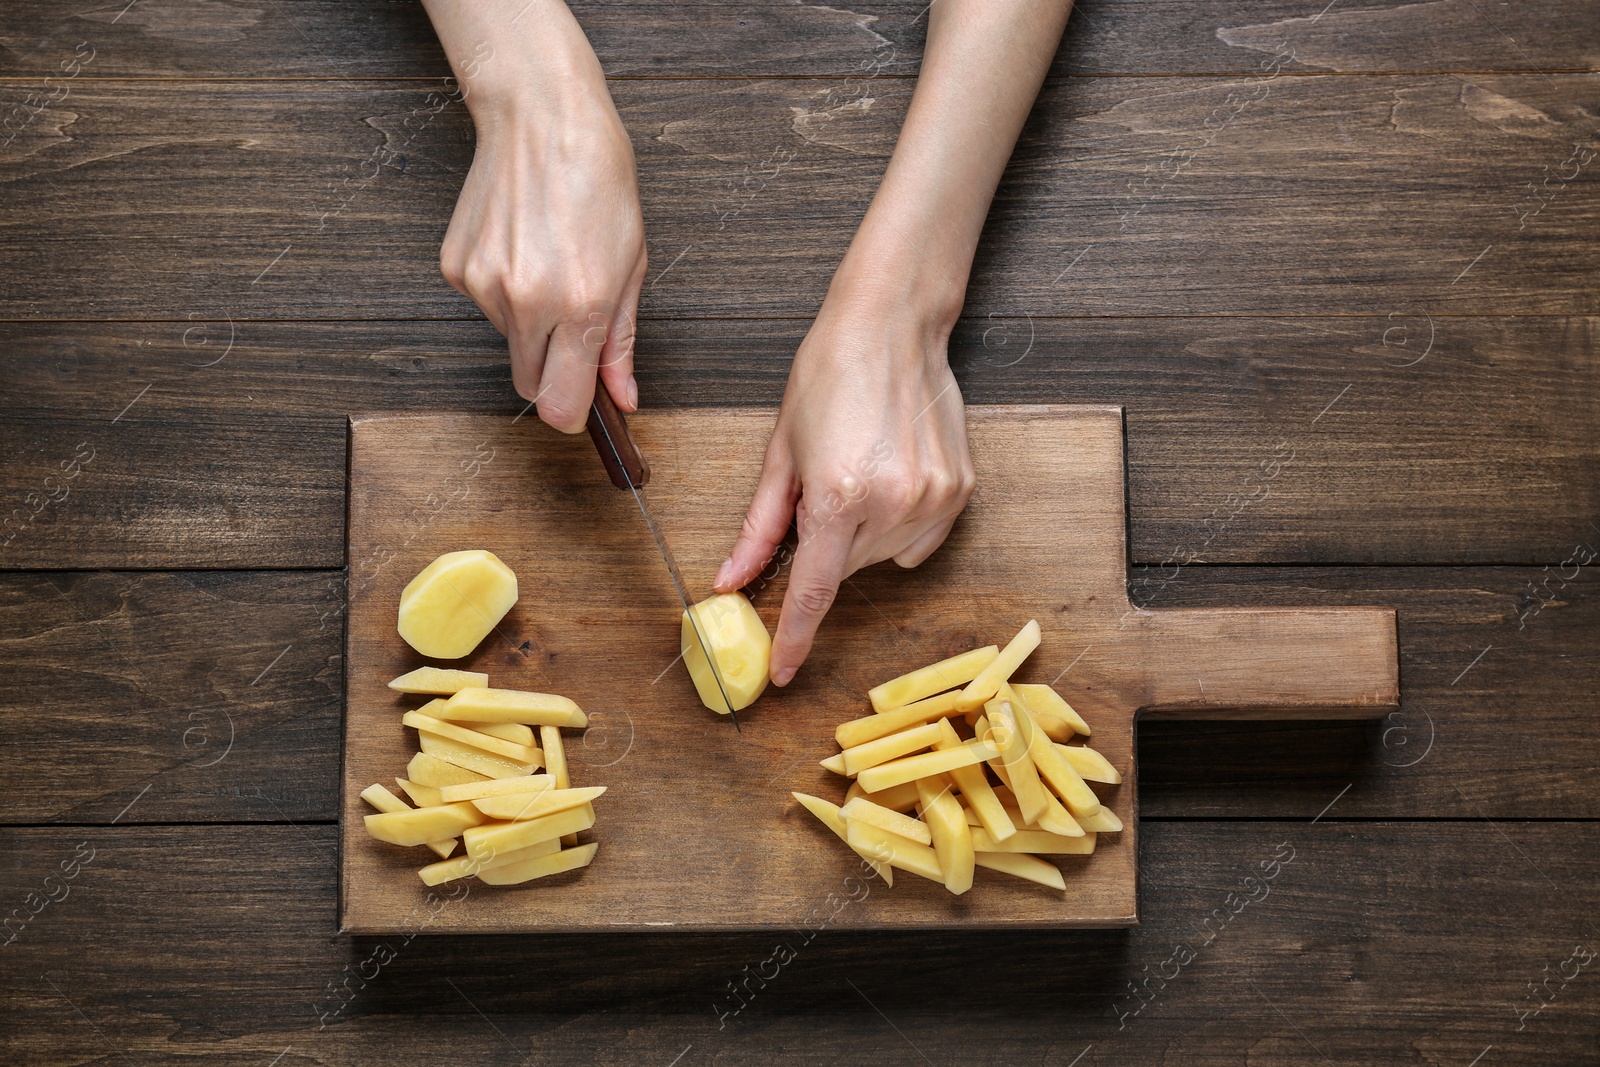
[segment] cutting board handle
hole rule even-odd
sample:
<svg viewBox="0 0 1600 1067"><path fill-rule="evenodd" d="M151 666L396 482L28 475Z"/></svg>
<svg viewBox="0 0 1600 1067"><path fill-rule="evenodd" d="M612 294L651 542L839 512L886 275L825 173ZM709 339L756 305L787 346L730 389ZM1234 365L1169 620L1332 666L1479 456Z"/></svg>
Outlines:
<svg viewBox="0 0 1600 1067"><path fill-rule="evenodd" d="M613 485L621 489L642 487L648 483L650 473L648 464L635 442L624 416L616 406L603 383L597 380L595 396L587 423L587 428Z"/></svg>

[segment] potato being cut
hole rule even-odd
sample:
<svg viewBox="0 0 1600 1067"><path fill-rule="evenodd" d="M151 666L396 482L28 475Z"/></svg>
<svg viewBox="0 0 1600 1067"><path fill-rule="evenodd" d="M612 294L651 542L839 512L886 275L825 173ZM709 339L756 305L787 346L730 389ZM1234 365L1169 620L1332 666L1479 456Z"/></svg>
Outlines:
<svg viewBox="0 0 1600 1067"><path fill-rule="evenodd" d="M388 687L402 693L447 696L469 686L484 687L488 686L488 674L423 666L389 681Z"/></svg>
<svg viewBox="0 0 1600 1067"><path fill-rule="evenodd" d="M766 688L769 678L771 637L748 599L741 592L716 595L695 605L683 613L681 629L681 648L685 664L704 706L721 714L742 710L754 702ZM708 650L717 669L714 675L707 657ZM722 699L724 690L732 708Z"/></svg>
<svg viewBox="0 0 1600 1067"><path fill-rule="evenodd" d="M494 554L483 550L468 550L442 554L421 571L402 591L398 615L398 632L419 654L439 659L458 659L471 653L500 622L519 597L516 575Z"/></svg>

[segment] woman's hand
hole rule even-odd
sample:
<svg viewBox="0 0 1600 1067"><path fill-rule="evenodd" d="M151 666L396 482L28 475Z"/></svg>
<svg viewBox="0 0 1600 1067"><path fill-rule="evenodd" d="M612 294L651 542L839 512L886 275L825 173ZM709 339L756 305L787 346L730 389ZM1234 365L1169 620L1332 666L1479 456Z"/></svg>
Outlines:
<svg viewBox="0 0 1600 1067"><path fill-rule="evenodd" d="M594 393L596 372L623 411L637 408L637 388L632 373L635 316L646 267L646 251L632 147L610 97L597 59L566 7L558 2L462 5L433 0L428 7L452 60L471 54L470 62L456 62L477 131L477 149L440 252L445 280L475 302L508 340L514 386L546 423L569 434L584 428ZM511 13L531 7L525 18Z"/></svg>
<svg viewBox="0 0 1600 1067"><path fill-rule="evenodd" d="M735 590L750 582L770 560L793 521L799 536L771 658L771 681L786 686L808 654L817 629L844 579L861 568L890 558L906 568L918 565L942 543L975 487L960 393L946 361L947 326L913 310L906 301L882 299L842 289L838 280L797 354L752 504L731 556L718 571L715 586L720 593Z"/></svg>

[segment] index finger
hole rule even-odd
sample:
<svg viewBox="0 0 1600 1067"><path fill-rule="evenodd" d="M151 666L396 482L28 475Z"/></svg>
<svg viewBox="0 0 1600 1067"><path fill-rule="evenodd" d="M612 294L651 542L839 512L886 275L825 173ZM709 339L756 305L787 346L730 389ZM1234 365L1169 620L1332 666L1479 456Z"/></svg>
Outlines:
<svg viewBox="0 0 1600 1067"><path fill-rule="evenodd" d="M801 523L802 535L795 556L771 653L770 676L775 685L787 685L809 653L818 627L835 599L839 585L849 574L849 555L858 524L854 518L836 513L822 522L819 529L807 532Z"/></svg>

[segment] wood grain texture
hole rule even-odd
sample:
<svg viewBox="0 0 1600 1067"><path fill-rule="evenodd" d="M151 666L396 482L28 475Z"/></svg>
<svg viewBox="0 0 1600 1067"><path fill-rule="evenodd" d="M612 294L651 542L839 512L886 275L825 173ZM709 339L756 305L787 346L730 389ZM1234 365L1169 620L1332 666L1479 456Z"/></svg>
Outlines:
<svg viewBox="0 0 1600 1067"><path fill-rule="evenodd" d="M0 419L0 454L5 457L3 481L10 504L0 522L0 567L256 567L337 566L342 562L345 427L335 419L277 420L232 416L148 420L137 410L138 382L94 400L94 416L76 413L52 419Z"/></svg>
<svg viewBox="0 0 1600 1067"><path fill-rule="evenodd" d="M1158 606L1395 604L1401 656L1401 709L1377 723L1143 722L1136 732L1143 815L1175 818L1312 817L1338 795L1332 814L1376 818L1600 819L1600 795L1591 787L1600 761L1591 696L1600 682L1600 659L1592 639L1600 619L1590 568L1563 587L1558 568L1246 568L1191 565L1169 580L1156 568L1131 570L1130 595ZM341 696L342 573L125 573L1 575L0 700L9 755L38 769L11 782L0 822L119 823L337 818ZM116 774L83 775L77 753L115 750ZM231 715L236 742L223 762L204 768L224 747ZM43 730L51 745L32 744L29 731ZM258 680L259 671L290 644L294 646ZM148 780L152 787L123 813Z"/></svg>
<svg viewBox="0 0 1600 1067"><path fill-rule="evenodd" d="M1592 314L1600 251L1587 237L1600 218L1589 117L1600 75L1078 79L1046 86L995 200L968 294L969 315ZM0 151L0 184L16 219L0 236L10 269L0 296L0 318L477 318L477 310L438 276L438 248L472 152L465 108L425 89L362 83L150 83L83 83ZM617 103L637 149L653 271L642 313L649 316L811 315L879 180L912 90L903 78L863 87L823 79L619 82ZM0 88L0 105L22 92Z"/></svg>
<svg viewBox="0 0 1600 1067"><path fill-rule="evenodd" d="M1338 823L1333 815L1320 823L1146 824L1141 859L1145 925L1124 931L933 931L872 935L821 925L825 893L797 902L791 928L779 934L716 936L638 932L626 936L334 937L334 827L35 829L0 832L8 862L0 880L7 908L20 904L80 841L96 851L61 901L47 905L8 947L1 977L10 1023L0 1034L7 1063L162 1062L199 1057L223 1064L406 1062L424 1047L430 1058L486 1066L525 1058L540 1064L798 1064L839 1063L1015 1065L1157 1063L1224 1065L1331 1062L1468 1064L1490 1044L1501 1063L1589 1062L1600 993L1591 965L1536 1016L1527 986L1558 970L1580 944L1596 950L1592 861L1600 836L1593 824ZM1263 887L1261 864L1292 849L1293 860ZM776 971L767 962L781 943L796 957ZM1173 978L1175 945L1195 953ZM728 987L749 981L742 1011ZM915 961L916 982L903 981L902 961Z"/></svg>
<svg viewBox="0 0 1600 1067"><path fill-rule="evenodd" d="M1135 566L1166 572L1185 559L1232 563L1560 563L1600 507L1600 381L1596 377L1597 319L1440 318L1405 314L1345 319L1087 319L965 318L949 350L964 395L973 403L1045 401L1126 404L1131 551ZM343 555L329 518L310 522L307 498L262 483L282 464L342 485L345 439L330 423L350 411L471 411L515 416L526 406L511 389L503 339L486 323L12 323L0 324L0 372L13 389L12 415L43 419L63 411L103 411L108 422L135 395L139 401L113 429L123 435L114 451L136 470L174 462L160 451L182 424L188 442L176 461L203 457L208 473L274 505L231 514L232 524L201 521L152 539L140 515L199 509L184 479L76 482L101 503L74 526L74 503L41 519L73 531L65 542L25 531L0 551L3 566L62 565L61 544L74 545L77 565L195 567L224 554L238 566L339 566ZM808 320L652 320L642 323L639 366L642 400L649 409L776 403ZM0 497L19 507L68 452L19 459L0 470ZM279 515L302 514L295 555L285 558ZM314 421L317 432L283 433L275 417ZM26 441L34 431L17 423L11 433Z"/></svg>
<svg viewBox="0 0 1600 1067"><path fill-rule="evenodd" d="M1543 0L1477 11L1465 0L1328 10L1291 0L1201 0L1089 0L1075 4L1064 47L1052 67L1055 74L1251 73L1286 41L1306 69L1343 71L1593 70L1595 57L1583 44L1594 32L1594 12L1572 0ZM219 2L200 7L143 1L132 9L66 10L46 0L17 0L0 17L0 68L11 78L41 78L59 72L59 60L85 39L97 49L80 78L444 78L450 71L420 5L373 1L288 0L263 6ZM918 68L926 25L919 0L897 0L839 7L812 4L591 2L570 3L610 77L856 75L877 69L881 75L908 75Z"/></svg>
<svg viewBox="0 0 1600 1067"><path fill-rule="evenodd" d="M202 821L265 822L327 818L332 814L337 781L343 622L343 578L333 573L194 572L186 573L68 573L9 575L0 585L0 697L6 729L0 731L0 760L28 772L9 776L4 821L81 823Z"/></svg>
<svg viewBox="0 0 1600 1067"><path fill-rule="evenodd" d="M1390 608L1132 609L1126 597L1121 410L1014 406L970 409L969 433L982 487L936 559L912 572L864 571L847 581L800 679L744 712L742 735L702 709L684 672L677 671L676 599L631 496L614 491L597 459L576 456L589 442L483 416L362 418L352 424L349 605L341 927L354 933L393 932L424 895L413 855L367 837L359 791L400 772L416 743L395 721L403 704L380 684L422 662L393 632L400 589L435 555L463 548L488 548L511 565L527 595L466 662L503 686L567 694L599 718L584 739L611 738L625 720L629 745L573 781L608 785L592 835L603 851L582 875L452 911L451 930L617 929L649 924L695 929L781 928L795 900L856 867L848 851L818 852L825 832L784 796L790 790L840 797L843 784L814 764L834 751L833 727L861 713L871 685L969 647L1006 640L1029 618L1040 618L1048 637L1018 678L1053 683L1095 728L1094 744L1124 775L1106 801L1127 828L1080 862L1069 862L1066 900L1018 882L955 898L936 886L915 886L862 908L846 922L865 928L1032 925L1108 926L1135 921L1136 771L1130 748L1136 711L1257 717L1379 717L1399 702L1394 617ZM631 428L652 464L651 513L672 542L690 591L705 591L728 546L718 530L727 512L738 513L771 424L765 411L637 415ZM443 484L426 525L412 524L418 482ZM755 596L769 630L775 625L785 574ZM684 812L698 810L695 832L674 832ZM682 884L662 884L667 867L695 874ZM1060 552L1060 530L1074 531L1072 551Z"/></svg>

